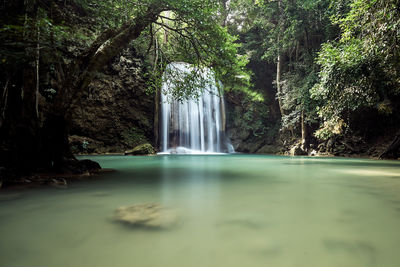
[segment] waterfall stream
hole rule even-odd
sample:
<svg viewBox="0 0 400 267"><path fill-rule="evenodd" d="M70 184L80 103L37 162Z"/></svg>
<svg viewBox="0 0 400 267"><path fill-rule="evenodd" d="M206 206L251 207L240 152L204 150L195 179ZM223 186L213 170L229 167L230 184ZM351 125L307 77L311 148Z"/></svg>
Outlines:
<svg viewBox="0 0 400 267"><path fill-rule="evenodd" d="M176 89L176 81L182 82L186 76L192 74L193 68L189 63L176 62L168 65L164 73L161 96L161 153L197 154L208 153L230 153L235 152L233 148L225 134L224 124L225 112L223 102L223 97L219 92L214 76L210 69L204 69L199 72L202 81L194 81L194 87L203 87L197 89L199 93L199 97L185 100L179 100L173 97L173 90Z"/></svg>

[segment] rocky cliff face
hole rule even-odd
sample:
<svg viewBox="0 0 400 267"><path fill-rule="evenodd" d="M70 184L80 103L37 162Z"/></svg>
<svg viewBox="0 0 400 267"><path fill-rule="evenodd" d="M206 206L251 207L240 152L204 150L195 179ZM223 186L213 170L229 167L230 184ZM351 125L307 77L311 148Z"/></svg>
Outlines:
<svg viewBox="0 0 400 267"><path fill-rule="evenodd" d="M280 147L277 143L276 137L278 130L278 126L276 122L272 121L267 103L251 100L243 92L235 91L225 93L227 126L228 135L236 152L274 154L280 152Z"/></svg>
<svg viewBox="0 0 400 267"><path fill-rule="evenodd" d="M137 57L133 48L126 50L114 59L98 77L91 83L88 95L74 108L73 115L73 120L70 132L70 142L72 146L73 153L120 153L142 143L154 143L154 134L153 130L154 116L154 93L146 92L146 82L143 77L144 70L142 60Z"/></svg>

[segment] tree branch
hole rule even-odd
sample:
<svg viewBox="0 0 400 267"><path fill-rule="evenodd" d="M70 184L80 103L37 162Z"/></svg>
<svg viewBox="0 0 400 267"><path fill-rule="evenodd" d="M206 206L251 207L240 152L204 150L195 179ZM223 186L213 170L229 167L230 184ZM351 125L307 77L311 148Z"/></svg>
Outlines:
<svg viewBox="0 0 400 267"><path fill-rule="evenodd" d="M109 29L102 33L92 44L71 66L66 77L68 77L63 84L61 92L58 92L53 105L52 110L55 115L68 116L68 112L72 105L79 100L86 91L90 83L101 68L111 59L128 46L131 41L139 37L143 30L157 20L159 14L164 11L169 7L154 3L148 6L147 10L137 17L132 21L126 23L117 30Z"/></svg>

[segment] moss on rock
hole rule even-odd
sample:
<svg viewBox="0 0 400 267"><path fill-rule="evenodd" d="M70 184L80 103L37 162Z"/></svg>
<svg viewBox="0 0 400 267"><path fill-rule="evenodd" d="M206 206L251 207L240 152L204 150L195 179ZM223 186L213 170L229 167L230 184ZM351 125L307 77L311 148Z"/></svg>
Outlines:
<svg viewBox="0 0 400 267"><path fill-rule="evenodd" d="M125 155L152 155L156 154L156 151L152 145L148 143L144 143L144 144L139 145L132 149L127 151L125 151Z"/></svg>

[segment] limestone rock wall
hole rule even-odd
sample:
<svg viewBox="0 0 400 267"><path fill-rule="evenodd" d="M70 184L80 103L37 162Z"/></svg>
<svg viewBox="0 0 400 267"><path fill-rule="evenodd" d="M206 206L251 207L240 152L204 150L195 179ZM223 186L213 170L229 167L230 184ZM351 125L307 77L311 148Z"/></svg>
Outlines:
<svg viewBox="0 0 400 267"><path fill-rule="evenodd" d="M91 84L87 96L74 108L73 117L70 134L70 141L72 145L72 149L74 153L120 153L142 143L154 143L154 134L153 130L154 116L154 93L150 93L146 92L146 82L143 77L144 70L142 60L136 56L133 48L126 50L115 58L106 68Z"/></svg>
<svg viewBox="0 0 400 267"><path fill-rule="evenodd" d="M278 133L278 129L276 122L272 121L267 103L263 102L257 102L249 100L242 92L231 92L233 91L225 93L227 126L227 133L236 152L252 153L275 154L280 152L280 147L277 139Z"/></svg>

